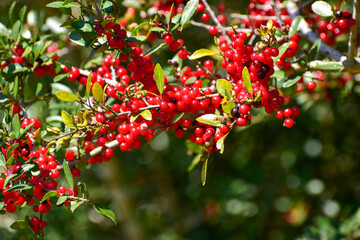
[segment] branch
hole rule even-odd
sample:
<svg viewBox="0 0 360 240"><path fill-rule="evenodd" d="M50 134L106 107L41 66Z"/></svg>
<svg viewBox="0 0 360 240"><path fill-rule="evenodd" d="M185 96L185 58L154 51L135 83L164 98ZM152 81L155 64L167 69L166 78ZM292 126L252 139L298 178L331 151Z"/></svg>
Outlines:
<svg viewBox="0 0 360 240"><path fill-rule="evenodd" d="M314 44L318 39L320 39L318 35L315 34L304 19L302 19L299 25L299 29L300 31L308 40ZM346 56L322 42L319 51L329 56L329 57L338 61L342 61L346 59ZM292 1L289 1L286 8L288 12L292 19L295 19L298 15L299 17L299 9L297 5Z"/></svg>
<svg viewBox="0 0 360 240"><path fill-rule="evenodd" d="M226 29L221 24L218 20L215 14L212 10L210 6L209 5L206 0L202 0L202 2L204 5L206 10L209 14L212 19L215 23L218 29L220 29L228 44L231 48L231 40L226 33Z"/></svg>
<svg viewBox="0 0 360 240"><path fill-rule="evenodd" d="M359 0L354 0L353 7L353 17L356 21L356 23L352 28L352 32L351 30L348 46L349 44L348 51L348 61L350 64L354 62L354 58L357 54L356 47L357 41L357 37L358 23L360 7Z"/></svg>
<svg viewBox="0 0 360 240"><path fill-rule="evenodd" d="M191 24L194 26L201 27L206 29L209 30L211 26L207 24L202 23L191 20L190 23ZM238 28L235 30L239 31L237 30L244 32L253 32L253 30L252 29L244 28ZM225 30L233 30L233 28L231 27L225 27Z"/></svg>
<svg viewBox="0 0 360 240"><path fill-rule="evenodd" d="M243 19L262 20L273 20L275 16L269 16L253 15L249 15L234 13L230 14L231 19L232 18ZM289 16L281 16L282 19L291 19L291 17Z"/></svg>
<svg viewBox="0 0 360 240"><path fill-rule="evenodd" d="M275 0L269 0L271 1L271 5L274 11L278 21L283 31L285 29L285 25L281 17L281 14L279 10L274 1Z"/></svg>

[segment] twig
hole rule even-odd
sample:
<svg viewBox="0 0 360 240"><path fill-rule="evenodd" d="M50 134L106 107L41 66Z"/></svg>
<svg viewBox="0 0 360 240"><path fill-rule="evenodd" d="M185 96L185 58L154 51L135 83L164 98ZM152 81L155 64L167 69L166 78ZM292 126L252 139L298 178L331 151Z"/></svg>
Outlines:
<svg viewBox="0 0 360 240"><path fill-rule="evenodd" d="M343 61L347 58L343 54L336 50L330 47L324 43L322 41L319 51L323 53L331 58L336 60L337 61ZM302 34L311 42L314 44L316 41L320 39L318 35L315 34L304 19L302 19L299 25L299 29ZM286 7L288 12L293 19L295 19L298 15L299 17L299 9L295 3L291 0L290 0L287 5Z"/></svg>
<svg viewBox="0 0 360 240"><path fill-rule="evenodd" d="M359 0L354 0L353 7L353 17L356 21L355 25L352 28L350 35L348 46L348 59L349 64L352 64L354 62L354 58L357 54L356 48L357 42L357 37L358 23L360 7L359 4L360 3Z"/></svg>
<svg viewBox="0 0 360 240"><path fill-rule="evenodd" d="M207 29L207 30L210 29L211 26L207 24L202 23L191 20L190 23L191 24L194 26L201 27ZM253 30L252 29L244 28L239 28L235 30L239 31L248 32L253 32ZM231 27L225 27L226 30L233 30L233 28Z"/></svg>
<svg viewBox="0 0 360 240"><path fill-rule="evenodd" d="M203 3L207 12L208 12L210 16L215 23L218 29L220 29L228 44L231 48L231 40L228 36L225 29L218 20L215 14L212 10L210 6L209 5L206 0L202 0Z"/></svg>
<svg viewBox="0 0 360 240"><path fill-rule="evenodd" d="M270 20L274 19L275 16L269 16L253 15L249 15L243 14L234 13L230 14L231 19L232 18L243 19L260 20ZM289 16L281 16L282 19L291 19L291 17Z"/></svg>
<svg viewBox="0 0 360 240"><path fill-rule="evenodd" d="M274 11L278 21L279 21L279 23L283 31L285 29L285 25L281 17L281 14L279 10L274 1L275 0L270 0L271 2L272 7Z"/></svg>

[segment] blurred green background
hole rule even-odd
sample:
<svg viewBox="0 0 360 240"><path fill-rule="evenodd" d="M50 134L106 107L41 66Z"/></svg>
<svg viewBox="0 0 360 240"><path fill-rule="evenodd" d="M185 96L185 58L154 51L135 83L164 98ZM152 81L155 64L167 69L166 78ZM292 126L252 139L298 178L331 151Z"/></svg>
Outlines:
<svg viewBox="0 0 360 240"><path fill-rule="evenodd" d="M292 129L282 128L282 122L271 116L266 116L259 110L255 115L254 124L247 128L235 131L226 139L224 155L213 154L210 159L206 186L202 187L200 177L201 167L197 166L192 172L186 171L192 159L188 154L183 140L175 138L173 132L163 134L149 145L132 152L117 152L111 161L85 170L79 180L87 183L91 201L108 204L115 212L119 222L116 226L84 204L71 214L64 208L55 208L44 216L49 225L45 228L46 239L58 240L63 239L127 239L131 240L144 239L169 240L186 239L263 239L276 240L295 239L301 235L305 239L337 239L339 232L349 235L346 239L356 239L359 229L359 216L351 217L358 210L360 199L360 140L360 130L359 87L356 81L347 85L346 89L332 89L326 94L332 98L324 98L314 101L315 96L304 93L292 101L291 105L299 105L302 111ZM0 216L0 239L22 239L22 235L9 229L11 222L32 214L28 208L14 214L8 214ZM43 13L43 16L62 15L52 9L45 8L46 1L24 1L18 1L20 7L24 4ZM206 31L195 29L181 35L191 50L204 46L198 46L198 41L194 41L194 32L198 37L206 36ZM246 1L227 1L229 11L246 13ZM81 48L71 52L68 58L76 66L82 65L87 53L80 54ZM7 9L12 1L1 0L0 20L5 26L8 22L7 17ZM49 112L30 109L30 113L44 119ZM327 77L330 82L336 82L336 78Z"/></svg>

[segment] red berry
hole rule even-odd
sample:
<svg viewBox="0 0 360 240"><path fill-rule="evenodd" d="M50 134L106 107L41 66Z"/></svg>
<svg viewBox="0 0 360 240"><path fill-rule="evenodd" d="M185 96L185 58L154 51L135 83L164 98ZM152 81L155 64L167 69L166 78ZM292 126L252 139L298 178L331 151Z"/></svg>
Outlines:
<svg viewBox="0 0 360 240"><path fill-rule="evenodd" d="M65 154L65 159L68 161L73 161L74 160L75 154L73 150L68 150Z"/></svg>
<svg viewBox="0 0 360 240"><path fill-rule="evenodd" d="M209 29L209 34L214 35L216 35L218 30L217 31L217 27L215 26L211 26Z"/></svg>
<svg viewBox="0 0 360 240"><path fill-rule="evenodd" d="M293 127L294 123L294 122L291 118L287 118L286 120L285 118L284 125L285 127L289 128Z"/></svg>
<svg viewBox="0 0 360 240"><path fill-rule="evenodd" d="M307 83L307 88L310 90L314 90L316 88L317 84L315 82L311 81Z"/></svg>

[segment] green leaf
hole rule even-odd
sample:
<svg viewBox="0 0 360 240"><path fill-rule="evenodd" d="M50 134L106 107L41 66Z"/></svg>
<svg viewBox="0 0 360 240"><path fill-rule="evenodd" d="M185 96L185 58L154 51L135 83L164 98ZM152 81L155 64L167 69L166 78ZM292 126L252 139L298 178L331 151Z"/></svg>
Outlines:
<svg viewBox="0 0 360 240"><path fill-rule="evenodd" d="M54 77L53 81L56 82L61 81L61 80L66 78L70 75L67 73L62 73L64 74L60 74Z"/></svg>
<svg viewBox="0 0 360 240"><path fill-rule="evenodd" d="M301 79L302 75L302 73L298 73L294 74L291 76L286 80L284 82L282 86L282 88L287 88L295 84Z"/></svg>
<svg viewBox="0 0 360 240"><path fill-rule="evenodd" d="M208 49L198 49L200 50L196 50L189 58L191 60L193 60L201 58L206 56L210 56L217 55L217 53Z"/></svg>
<svg viewBox="0 0 360 240"><path fill-rule="evenodd" d="M190 78L186 80L185 85L191 84L195 82L197 79L197 77L193 76L194 77L190 77Z"/></svg>
<svg viewBox="0 0 360 240"><path fill-rule="evenodd" d="M20 31L21 27L21 23L20 20L17 20L14 25L13 24L12 30L10 35L15 42L16 42L19 36Z"/></svg>
<svg viewBox="0 0 360 240"><path fill-rule="evenodd" d="M300 23L303 18L302 16L297 16L293 21L290 27L289 32L289 38L291 38L297 31Z"/></svg>
<svg viewBox="0 0 360 240"><path fill-rule="evenodd" d="M312 61L316 59L322 42L321 39L320 39L316 41L310 50L307 58L307 62L308 62Z"/></svg>
<svg viewBox="0 0 360 240"><path fill-rule="evenodd" d="M21 130L20 122L18 114L15 114L15 115L12 120L12 128L13 128L16 135L17 137L20 133L20 128Z"/></svg>
<svg viewBox="0 0 360 240"><path fill-rule="evenodd" d="M78 5L71 3L64 4L64 1L56 1L51 3L50 3L46 5L47 7L54 8L66 8L77 7Z"/></svg>
<svg viewBox="0 0 360 240"><path fill-rule="evenodd" d="M173 11L174 3L172 3L172 5L170 9L170 10L166 16L166 20L169 25L170 25L171 16Z"/></svg>
<svg viewBox="0 0 360 240"><path fill-rule="evenodd" d="M22 230L27 229L28 225L28 222L24 220L19 220L15 221L15 222L11 224L10 228L16 230Z"/></svg>
<svg viewBox="0 0 360 240"><path fill-rule="evenodd" d="M209 125L218 127L223 125L220 119L220 116L213 114L206 114L197 118L196 120L201 123L207 124Z"/></svg>
<svg viewBox="0 0 360 240"><path fill-rule="evenodd" d="M178 114L173 118L173 119L171 123L171 125L176 123L177 122L183 117L185 113L183 112Z"/></svg>
<svg viewBox="0 0 360 240"><path fill-rule="evenodd" d="M31 53L32 49L32 47L31 46L27 46L24 51L22 55L22 57L26 57Z"/></svg>
<svg viewBox="0 0 360 240"><path fill-rule="evenodd" d="M275 72L274 73L271 77L274 78L278 78L276 79L280 80L284 79L286 75L284 74L286 73L280 70L279 70Z"/></svg>
<svg viewBox="0 0 360 240"><path fill-rule="evenodd" d="M135 0L124 0L126 1L121 1L121 5L125 7L132 7L138 9L142 8L141 7L141 5L139 1Z"/></svg>
<svg viewBox="0 0 360 240"><path fill-rule="evenodd" d="M160 49L164 46L168 44L165 43L162 43L157 46L149 50L145 53L144 57L148 56L154 53Z"/></svg>
<svg viewBox="0 0 360 240"><path fill-rule="evenodd" d="M207 173L207 169L208 159L206 159L203 163L201 174L201 177L202 185L205 186L206 182Z"/></svg>
<svg viewBox="0 0 360 240"><path fill-rule="evenodd" d="M11 145L7 151L7 152L6 156L8 160L10 158L10 156L19 145L20 144L16 143L12 145Z"/></svg>
<svg viewBox="0 0 360 240"><path fill-rule="evenodd" d="M202 154L200 153L196 155L193 159L187 170L189 171L187 172L191 172L197 165L200 161L201 160L201 156Z"/></svg>
<svg viewBox="0 0 360 240"><path fill-rule="evenodd" d="M10 24L13 24L14 20L14 8L16 4L16 1L14 1L9 8L8 13L9 18L10 22Z"/></svg>
<svg viewBox="0 0 360 240"><path fill-rule="evenodd" d="M1 167L5 167L6 165L6 161L5 157L1 151L0 152L0 165Z"/></svg>
<svg viewBox="0 0 360 240"><path fill-rule="evenodd" d="M68 165L68 163L65 159L63 162L63 168L66 179L69 185L73 190L74 188L74 181L73 177L71 173L71 171Z"/></svg>
<svg viewBox="0 0 360 240"><path fill-rule="evenodd" d="M314 69L319 70L342 70L344 68L343 64L336 62L328 62L330 63L320 64L315 66Z"/></svg>
<svg viewBox="0 0 360 240"><path fill-rule="evenodd" d="M61 112L61 117L63 121L64 124L69 127L73 127L74 125L73 117L65 111L63 109Z"/></svg>
<svg viewBox="0 0 360 240"><path fill-rule="evenodd" d="M343 0L339 10L340 12L343 11L347 3L347 0Z"/></svg>
<svg viewBox="0 0 360 240"><path fill-rule="evenodd" d="M277 56L273 58L274 64L277 60L281 59L280 58L284 53L290 45L290 42L288 42L283 44L278 48L279 52L278 56Z"/></svg>
<svg viewBox="0 0 360 240"><path fill-rule="evenodd" d="M245 66L242 72L243 84L243 88L250 93L251 93L252 96L253 93L253 89L251 83L250 75L248 70L246 66Z"/></svg>
<svg viewBox="0 0 360 240"><path fill-rule="evenodd" d="M78 100L77 96L69 92L65 91L59 91L55 93L55 94L59 100L60 100L68 102L76 102Z"/></svg>
<svg viewBox="0 0 360 240"><path fill-rule="evenodd" d="M143 22L140 24L135 28L131 31L131 35L137 35L142 28L147 27L149 26L149 22Z"/></svg>
<svg viewBox="0 0 360 240"><path fill-rule="evenodd" d="M19 18L21 23L23 24L24 22L24 20L27 8L28 7L24 6L20 9L19 14Z"/></svg>
<svg viewBox="0 0 360 240"><path fill-rule="evenodd" d="M67 196L60 196L57 201L56 204L56 205L60 205L64 203L68 198Z"/></svg>
<svg viewBox="0 0 360 240"><path fill-rule="evenodd" d="M70 211L73 213L78 207L84 203L83 201L78 201L74 202L74 201L70 203Z"/></svg>
<svg viewBox="0 0 360 240"><path fill-rule="evenodd" d="M22 139L23 135L24 137L25 135L32 126L34 123L33 121L32 123L31 123L26 127L25 128L17 137L17 139Z"/></svg>
<svg viewBox="0 0 360 240"><path fill-rule="evenodd" d="M199 4L199 0L190 0L185 6L183 12L182 11L181 25L183 25L187 23L191 19L195 12Z"/></svg>
<svg viewBox="0 0 360 240"><path fill-rule="evenodd" d="M93 206L96 211L100 214L108 218L113 222L115 223L113 224L117 224L117 220L115 215L113 211L108 208L107 206L99 204L94 204Z"/></svg>
<svg viewBox="0 0 360 240"><path fill-rule="evenodd" d="M231 113L232 109L236 107L236 103L232 100L233 101L227 101L227 97L225 97L222 102L222 108L224 112L230 115L231 115Z"/></svg>
<svg viewBox="0 0 360 240"><path fill-rule="evenodd" d="M35 43L32 49L32 53L33 53L35 59L38 58L39 55L43 46L43 42L41 41L39 41Z"/></svg>
<svg viewBox="0 0 360 240"><path fill-rule="evenodd" d="M231 92L233 88L233 87L230 82L229 82L225 79L220 79L216 80L216 87L217 91L221 96L226 97L229 99L232 99Z"/></svg>
<svg viewBox="0 0 360 240"><path fill-rule="evenodd" d="M55 191L50 191L45 194L40 202L41 203L53 197L57 197L58 195L59 194Z"/></svg>
<svg viewBox="0 0 360 240"><path fill-rule="evenodd" d="M86 42L82 35L81 36L81 32L80 32L76 30L77 31L70 32L69 35L69 39L76 44L82 46L86 46Z"/></svg>
<svg viewBox="0 0 360 240"><path fill-rule="evenodd" d="M18 184L20 185L16 185L9 188L4 191L5 192L11 191L15 191L15 190L17 191L29 189L33 189L31 188L33 187L26 184Z"/></svg>
<svg viewBox="0 0 360 240"><path fill-rule="evenodd" d="M105 99L105 97L103 89L99 83L95 82L92 89L92 93L95 100L100 103L103 103Z"/></svg>
<svg viewBox="0 0 360 240"><path fill-rule="evenodd" d="M203 152L204 148L204 147L193 142L191 142L188 138L185 142L186 147L188 151L195 153L199 153Z"/></svg>
<svg viewBox="0 0 360 240"><path fill-rule="evenodd" d="M160 64L156 64L154 72L155 79L158 91L159 91L159 92L161 96L164 90L164 73L162 68Z"/></svg>
<svg viewBox="0 0 360 240"><path fill-rule="evenodd" d="M229 133L226 134L222 137L216 142L216 148L219 149L221 154L223 154L224 150L224 142L226 138Z"/></svg>
<svg viewBox="0 0 360 240"><path fill-rule="evenodd" d="M91 79L92 71L90 71L90 73L87 79L86 90L86 95L89 100L90 95L91 85Z"/></svg>
<svg viewBox="0 0 360 240"><path fill-rule="evenodd" d="M311 9L317 14L324 17L328 17L333 15L333 12L331 7L327 2L323 1L316 1L311 5Z"/></svg>
<svg viewBox="0 0 360 240"><path fill-rule="evenodd" d="M82 182L81 181L78 185L81 192L85 198L88 198L89 196L89 192L88 192L86 184Z"/></svg>

